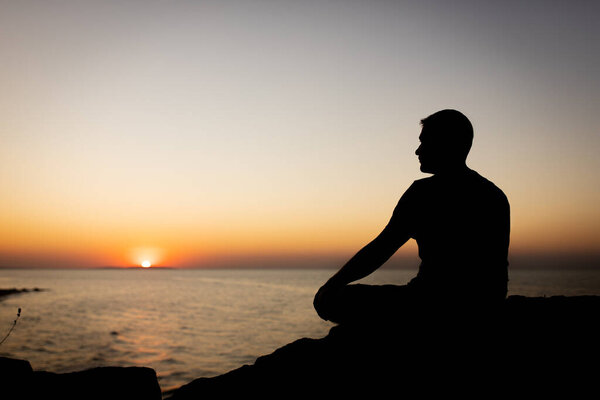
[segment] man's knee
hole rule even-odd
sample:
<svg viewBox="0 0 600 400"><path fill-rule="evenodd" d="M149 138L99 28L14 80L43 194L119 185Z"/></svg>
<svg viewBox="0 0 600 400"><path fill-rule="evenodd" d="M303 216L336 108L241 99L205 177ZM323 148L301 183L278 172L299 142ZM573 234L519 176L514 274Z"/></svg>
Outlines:
<svg viewBox="0 0 600 400"><path fill-rule="evenodd" d="M324 286L319 289L314 298L313 305L318 315L323 319L327 321L331 319L332 314L334 311L335 298L337 295L338 288Z"/></svg>

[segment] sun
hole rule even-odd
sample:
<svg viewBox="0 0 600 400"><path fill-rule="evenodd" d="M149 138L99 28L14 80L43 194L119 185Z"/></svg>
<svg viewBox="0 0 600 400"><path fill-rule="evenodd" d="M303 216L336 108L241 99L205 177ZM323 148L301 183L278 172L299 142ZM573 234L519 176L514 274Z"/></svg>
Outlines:
<svg viewBox="0 0 600 400"><path fill-rule="evenodd" d="M141 264L141 265L143 268L147 268L151 267L151 262L147 260L144 260Z"/></svg>

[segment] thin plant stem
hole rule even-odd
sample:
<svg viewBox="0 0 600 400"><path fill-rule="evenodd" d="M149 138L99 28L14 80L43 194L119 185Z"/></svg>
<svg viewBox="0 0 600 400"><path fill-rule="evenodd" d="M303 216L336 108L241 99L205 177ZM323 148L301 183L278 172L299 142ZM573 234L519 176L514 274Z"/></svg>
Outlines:
<svg viewBox="0 0 600 400"><path fill-rule="evenodd" d="M17 316L8 332L4 338L0 341L0 345L2 345L4 342L9 336L15 327L20 316L21 312L21 308L18 308Z"/></svg>

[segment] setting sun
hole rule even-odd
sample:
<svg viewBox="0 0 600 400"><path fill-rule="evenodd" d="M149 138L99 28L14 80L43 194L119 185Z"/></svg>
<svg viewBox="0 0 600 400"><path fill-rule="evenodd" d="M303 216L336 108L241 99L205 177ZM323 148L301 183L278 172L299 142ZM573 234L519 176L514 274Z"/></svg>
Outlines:
<svg viewBox="0 0 600 400"><path fill-rule="evenodd" d="M142 262L141 265L143 268L147 268L151 267L151 265L150 261L146 260Z"/></svg>

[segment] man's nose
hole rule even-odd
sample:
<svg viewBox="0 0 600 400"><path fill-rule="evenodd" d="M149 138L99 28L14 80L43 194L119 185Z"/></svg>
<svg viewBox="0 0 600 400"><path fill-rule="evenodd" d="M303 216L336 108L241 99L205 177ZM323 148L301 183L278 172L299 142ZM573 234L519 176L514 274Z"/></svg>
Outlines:
<svg viewBox="0 0 600 400"><path fill-rule="evenodd" d="M415 154L418 156L419 155L421 150L421 146L419 145L415 152Z"/></svg>

